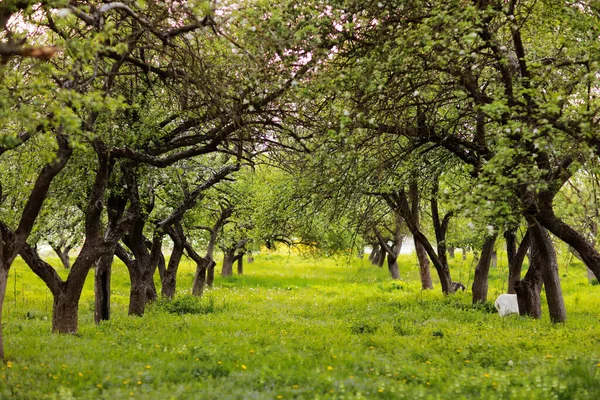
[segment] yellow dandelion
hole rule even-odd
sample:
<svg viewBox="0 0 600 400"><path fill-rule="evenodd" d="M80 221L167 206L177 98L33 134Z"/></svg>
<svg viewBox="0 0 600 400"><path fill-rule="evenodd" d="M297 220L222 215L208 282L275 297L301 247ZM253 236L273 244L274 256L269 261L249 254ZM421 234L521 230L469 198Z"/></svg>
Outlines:
<svg viewBox="0 0 600 400"><path fill-rule="evenodd" d="M460 353L462 350L461 349L457 349L457 353Z"/></svg>
<svg viewBox="0 0 600 400"><path fill-rule="evenodd" d="M150 365L146 365L145 368L146 369L151 369L151 366Z"/></svg>
<svg viewBox="0 0 600 400"><path fill-rule="evenodd" d="M135 394L133 392L129 392L129 396L133 396Z"/></svg>
<svg viewBox="0 0 600 400"><path fill-rule="evenodd" d="M332 389L328 392L332 394L336 391Z"/></svg>
<svg viewBox="0 0 600 400"><path fill-rule="evenodd" d="M222 361L218 361L217 364L220 365L222 364Z"/></svg>
<svg viewBox="0 0 600 400"><path fill-rule="evenodd" d="M429 387L430 383L431 382L426 382L426 386L427 384Z"/></svg>
<svg viewBox="0 0 600 400"><path fill-rule="evenodd" d="M328 366L327 369L328 371L332 371L334 368L332 366Z"/></svg>
<svg viewBox="0 0 600 400"><path fill-rule="evenodd" d="M296 385L293 385L292 388L294 389L296 389L300 386Z"/></svg>
<svg viewBox="0 0 600 400"><path fill-rule="evenodd" d="M25 366L21 369L26 370L28 370L28 368L29 367Z"/></svg>
<svg viewBox="0 0 600 400"><path fill-rule="evenodd" d="M123 383L125 385L129 384L129 380L124 380Z"/></svg>
<svg viewBox="0 0 600 400"><path fill-rule="evenodd" d="M383 393L384 391L384 389L383 388L379 388L378 391L379 393Z"/></svg>
<svg viewBox="0 0 600 400"><path fill-rule="evenodd" d="M277 398L277 399L281 399L284 397L282 395L278 395Z"/></svg>
<svg viewBox="0 0 600 400"><path fill-rule="evenodd" d="M96 387L98 388L102 388L102 384L97 384Z"/></svg>
<svg viewBox="0 0 600 400"><path fill-rule="evenodd" d="M80 373L79 371L78 376L83 377L83 373L81 371Z"/></svg>
<svg viewBox="0 0 600 400"><path fill-rule="evenodd" d="M62 364L61 366L63 369L67 367L67 365L66 364Z"/></svg>
<svg viewBox="0 0 600 400"><path fill-rule="evenodd" d="M490 376L490 374L486 373L484 375L485 378L489 378Z"/></svg>
<svg viewBox="0 0 600 400"><path fill-rule="evenodd" d="M12 368L12 363L11 361L7 361L6 365L8 369L9 368Z"/></svg>
<svg viewBox="0 0 600 400"><path fill-rule="evenodd" d="M248 368L244 365L241 365L241 367L244 371L245 370Z"/></svg>
<svg viewBox="0 0 600 400"><path fill-rule="evenodd" d="M552 355L551 354L547 354L546 353L545 358L552 358Z"/></svg>
<svg viewBox="0 0 600 400"><path fill-rule="evenodd" d="M196 359L195 357L195 361L199 361L199 360L198 356Z"/></svg>
<svg viewBox="0 0 600 400"><path fill-rule="evenodd" d="M426 363L427 364L431 364L431 361L427 360Z"/></svg>
<svg viewBox="0 0 600 400"><path fill-rule="evenodd" d="M470 363L470 360L465 360L465 363L468 363L466 364Z"/></svg>
<svg viewBox="0 0 600 400"><path fill-rule="evenodd" d="M160 345L156 344L155 347L156 348L160 348Z"/></svg>
<svg viewBox="0 0 600 400"><path fill-rule="evenodd" d="M254 354L255 352L252 348L250 351L250 354Z"/></svg>
<svg viewBox="0 0 600 400"><path fill-rule="evenodd" d="M598 362L597 367L600 367L600 363L599 364Z"/></svg>
<svg viewBox="0 0 600 400"><path fill-rule="evenodd" d="M142 381L137 381L137 385L141 385L142 383Z"/></svg>

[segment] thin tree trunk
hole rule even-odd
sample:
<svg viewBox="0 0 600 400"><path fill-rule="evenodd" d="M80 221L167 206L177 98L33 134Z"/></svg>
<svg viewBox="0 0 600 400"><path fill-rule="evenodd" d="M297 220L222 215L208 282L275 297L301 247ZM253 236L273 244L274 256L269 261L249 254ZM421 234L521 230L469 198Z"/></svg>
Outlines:
<svg viewBox="0 0 600 400"><path fill-rule="evenodd" d="M509 270L508 283L508 293L515 294L515 283L521 279L521 271L524 260L530 245L530 234L528 230L517 249L516 242L516 229L506 230L504 236L506 240Z"/></svg>
<svg viewBox="0 0 600 400"><path fill-rule="evenodd" d="M244 255L243 253L238 256L237 265L237 271L238 275L242 275L243 273L243 255Z"/></svg>
<svg viewBox="0 0 600 400"><path fill-rule="evenodd" d="M449 248L448 246L448 252L449 258L454 259L455 255L455 248L454 246L450 246Z"/></svg>
<svg viewBox="0 0 600 400"><path fill-rule="evenodd" d="M114 250L100 257L96 265L94 286L95 296L95 305L94 320L97 325L101 321L110 319L110 289L112 265L114 257Z"/></svg>
<svg viewBox="0 0 600 400"><path fill-rule="evenodd" d="M541 226L537 220L531 218L530 223L531 225L532 239L536 244L541 265L541 271L545 289L550 318L553 323L566 322L566 310L563 297L558 270L558 264L553 243L546 229Z"/></svg>
<svg viewBox="0 0 600 400"><path fill-rule="evenodd" d="M472 286L472 292L473 296L472 298L473 304L480 303L484 303L487 301L488 285L488 278L491 261L492 261L494 245L496 240L497 235L494 235L485 239L482 250L482 254L478 264L475 270L474 279Z"/></svg>
<svg viewBox="0 0 600 400"><path fill-rule="evenodd" d="M178 268L184 251L184 247L183 243L177 243L176 244L174 240L174 245L164 277L162 281L162 295L170 299L174 297L176 290L176 280Z"/></svg>
<svg viewBox="0 0 600 400"><path fill-rule="evenodd" d="M56 246L52 246L53 251L56 253L65 269L70 269L71 265L70 262L69 253L72 247L68 246L67 246L63 248Z"/></svg>
<svg viewBox="0 0 600 400"><path fill-rule="evenodd" d="M398 257L388 253L387 256L388 269L392 278L392 279L396 280L400 279L399 267L398 265L397 258Z"/></svg>
<svg viewBox="0 0 600 400"><path fill-rule="evenodd" d="M205 260L201 264L197 262L197 267L193 282L192 293L195 296L201 297L203 293L207 280L208 264L212 264L214 270L214 261L210 260Z"/></svg>
<svg viewBox="0 0 600 400"><path fill-rule="evenodd" d="M422 244L413 236L413 240L415 244L415 250L417 257L419 268L420 278L423 290L428 290L433 289L432 280L430 270L430 263L426 252Z"/></svg>
<svg viewBox="0 0 600 400"><path fill-rule="evenodd" d="M215 262L211 262L208 266L206 280L206 286L209 286L207 287L212 288L214 280L214 273L216 265L216 263Z"/></svg>
<svg viewBox="0 0 600 400"><path fill-rule="evenodd" d="M467 251L465 247L462 247L462 260L465 261L466 261L467 255Z"/></svg>
<svg viewBox="0 0 600 400"><path fill-rule="evenodd" d="M422 287L423 290L433 289L430 268L430 263L424 245L417 237L413 230L413 240L419 266L419 270ZM413 228L419 231L420 227L419 206L419 195L416 177L412 177L409 187L410 208L405 210L405 218L407 217L411 219Z"/></svg>

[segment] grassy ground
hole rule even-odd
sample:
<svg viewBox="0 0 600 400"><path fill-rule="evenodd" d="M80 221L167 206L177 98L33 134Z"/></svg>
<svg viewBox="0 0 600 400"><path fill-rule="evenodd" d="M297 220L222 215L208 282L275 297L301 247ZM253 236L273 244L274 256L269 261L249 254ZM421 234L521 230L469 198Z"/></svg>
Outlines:
<svg viewBox="0 0 600 400"><path fill-rule="evenodd" d="M588 286L583 266L560 260L569 319L565 325L551 325L546 314L540 321L517 317L499 318L490 303L473 309L469 291L444 298L437 284L435 291L421 292L414 257L404 256L401 262L403 281L391 282L385 270L370 266L366 261L354 260L349 267L345 260L318 260L284 255L260 254L246 268L246 275L216 280L215 285L200 302L187 295L193 275L191 262L181 266L178 300L173 303L158 302L141 318L127 316L128 277L122 265L116 265L113 280L113 319L96 327L92 321L92 281L87 283L80 305L80 332L76 335L50 335L51 296L43 284L19 262L12 268L4 312L4 329L7 360L0 370L0 398L47 399L170 399L409 398L600 399L600 286ZM468 286L472 278L472 260L462 261L457 257L453 262L453 276ZM492 270L489 299L505 291L506 266Z"/></svg>

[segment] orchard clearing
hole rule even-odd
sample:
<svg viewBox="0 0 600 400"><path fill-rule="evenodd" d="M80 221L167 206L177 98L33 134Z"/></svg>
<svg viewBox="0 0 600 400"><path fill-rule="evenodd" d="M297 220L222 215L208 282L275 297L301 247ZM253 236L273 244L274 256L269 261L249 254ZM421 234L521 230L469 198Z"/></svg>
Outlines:
<svg viewBox="0 0 600 400"><path fill-rule="evenodd" d="M542 293L544 315L540 321L516 316L500 318L492 305L497 295L506 291L506 269L500 257L499 267L491 270L488 303L478 306L471 305L471 291L444 296L436 282L434 291L421 291L415 256L400 256L401 281L391 281L386 269L373 266L365 259L326 259L266 253L256 255L254 263L246 265L245 275L217 279L201 300L189 295L194 265L188 261L181 264L178 293L173 303L161 300L151 305L143 317L127 317L129 283L125 266L116 262L113 273L111 321L93 324L93 270L89 276L80 303L80 333L73 335L50 334L52 297L41 281L18 259L11 272L4 309L6 360L0 370L0 398L25 399L255 399L325 398L370 399L427 398L600 399L600 286L588 284L583 265L561 257L560 272L568 315L566 324L550 324ZM454 277L470 288L475 262L457 257L450 262Z"/></svg>

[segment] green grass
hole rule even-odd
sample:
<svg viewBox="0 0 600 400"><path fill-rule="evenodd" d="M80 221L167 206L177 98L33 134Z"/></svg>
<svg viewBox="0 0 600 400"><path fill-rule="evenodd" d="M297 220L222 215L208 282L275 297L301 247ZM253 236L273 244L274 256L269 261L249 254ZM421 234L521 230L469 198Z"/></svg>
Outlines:
<svg viewBox="0 0 600 400"><path fill-rule="evenodd" d="M315 398L373 399L423 398L600 399L600 335L599 322L600 286L588 284L583 266L561 262L561 276L568 312L568 323L552 326L546 314L540 321L518 317L500 318L489 304L473 308L470 304L470 292L443 297L437 284L434 291L421 292L415 258L407 256L401 259L402 281L391 282L386 271L360 260L321 260L284 255L260 254L254 263L245 265L246 275L217 280L201 301L188 295L193 275L192 262L182 264L178 285L180 289L176 303L156 302L143 318L127 316L128 277L122 264L115 264L113 280L113 320L94 326L92 280L86 284L80 306L80 332L76 335L54 335L50 333L52 297L45 287L19 260L12 269L4 311L4 330L7 361L0 370L0 398L33 399L266 399ZM471 286L473 260L463 262L457 257L452 264L453 278ZM489 300L505 290L506 266L491 271Z"/></svg>

